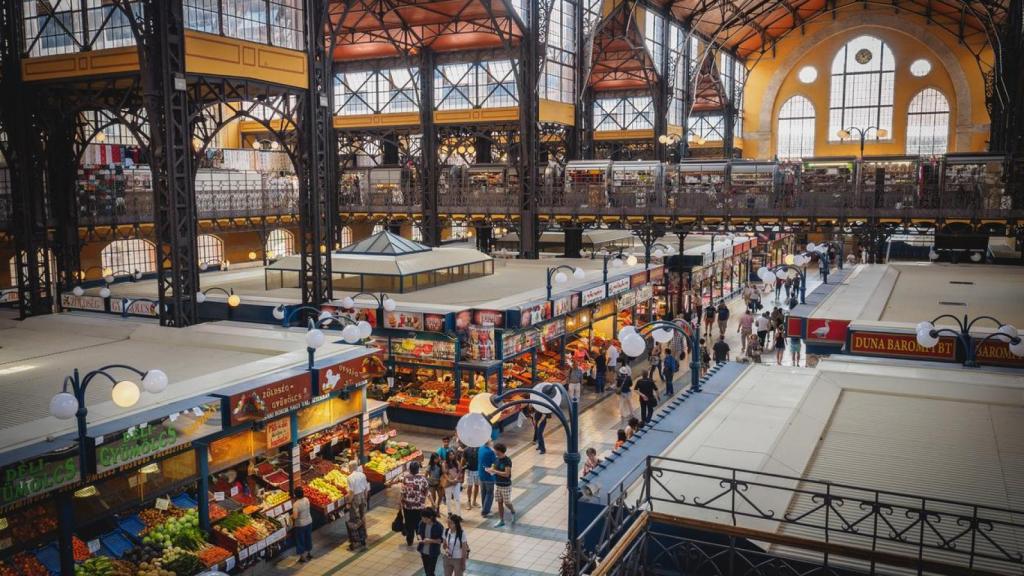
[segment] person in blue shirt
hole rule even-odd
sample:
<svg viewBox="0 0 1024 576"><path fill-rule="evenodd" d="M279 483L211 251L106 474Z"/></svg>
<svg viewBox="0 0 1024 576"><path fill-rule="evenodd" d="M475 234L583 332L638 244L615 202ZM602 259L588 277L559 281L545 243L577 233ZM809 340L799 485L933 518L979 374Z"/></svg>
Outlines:
<svg viewBox="0 0 1024 576"><path fill-rule="evenodd" d="M666 349L666 353L663 362L663 377L665 384L668 398L674 395L674 390L673 381L675 374L679 368L679 363L673 355L671 349Z"/></svg>
<svg viewBox="0 0 1024 576"><path fill-rule="evenodd" d="M494 498L495 483L496 477L488 471L496 462L496 455L492 448L492 442L489 441L479 448L478 463L478 471L481 487L481 514L484 518L489 517Z"/></svg>

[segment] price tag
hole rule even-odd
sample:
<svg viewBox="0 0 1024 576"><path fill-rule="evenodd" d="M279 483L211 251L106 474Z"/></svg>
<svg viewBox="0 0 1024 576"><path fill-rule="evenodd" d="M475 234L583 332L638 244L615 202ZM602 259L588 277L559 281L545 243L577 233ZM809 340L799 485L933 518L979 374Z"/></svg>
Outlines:
<svg viewBox="0 0 1024 576"><path fill-rule="evenodd" d="M95 539L87 542L87 546L90 553L95 554L100 550L101 544L99 539Z"/></svg>
<svg viewBox="0 0 1024 576"><path fill-rule="evenodd" d="M253 556L257 554L259 550L258 549L256 544L252 545L248 548L248 554L249 556Z"/></svg>
<svg viewBox="0 0 1024 576"><path fill-rule="evenodd" d="M269 512L270 517L275 517L281 514L282 512L281 506L280 505L275 507Z"/></svg>
<svg viewBox="0 0 1024 576"><path fill-rule="evenodd" d="M231 556L226 559L225 564L225 572L229 572L234 568L235 564L235 560L234 556Z"/></svg>
<svg viewBox="0 0 1024 576"><path fill-rule="evenodd" d="M172 423L176 421L179 417L179 413L175 412L176 413L170 413L168 417L170 422Z"/></svg>
<svg viewBox="0 0 1024 576"><path fill-rule="evenodd" d="M192 413L197 417L202 417L204 413L203 409L202 408L197 406L192 409Z"/></svg>
<svg viewBox="0 0 1024 576"><path fill-rule="evenodd" d="M166 498L157 498L155 502L155 509L165 511L169 509L170 501Z"/></svg>
<svg viewBox="0 0 1024 576"><path fill-rule="evenodd" d="M243 561L247 559L249 554L247 549L239 549L238 553L238 557L240 561Z"/></svg>
<svg viewBox="0 0 1024 576"><path fill-rule="evenodd" d="M311 457L316 457L318 454L320 450L320 446L316 444L311 450Z"/></svg>
<svg viewBox="0 0 1024 576"><path fill-rule="evenodd" d="M222 501L226 498L224 492L216 492L215 491L214 496L215 501Z"/></svg>
<svg viewBox="0 0 1024 576"><path fill-rule="evenodd" d="M265 549L267 545L267 540L263 540L258 543L257 542L257 547L258 551L261 551Z"/></svg>
<svg viewBox="0 0 1024 576"><path fill-rule="evenodd" d="M283 505L284 510L289 512L292 508L292 503L289 499L289 501L286 501Z"/></svg>
<svg viewBox="0 0 1024 576"><path fill-rule="evenodd" d="M236 486L232 486L229 491L230 497L235 497L239 492L239 488Z"/></svg>
<svg viewBox="0 0 1024 576"><path fill-rule="evenodd" d="M99 435L101 436L97 436L94 440L94 444L97 446L102 445L104 441L104 435Z"/></svg>
<svg viewBox="0 0 1024 576"><path fill-rule="evenodd" d="M331 446L334 446L338 444L340 438L334 437L331 439Z"/></svg>
<svg viewBox="0 0 1024 576"><path fill-rule="evenodd" d="M136 475L130 475L128 478L129 487L132 488L136 487L138 484L138 476Z"/></svg>
<svg viewBox="0 0 1024 576"><path fill-rule="evenodd" d="M333 512L335 508L336 502L332 502L327 504L326 508L326 512L329 513Z"/></svg>

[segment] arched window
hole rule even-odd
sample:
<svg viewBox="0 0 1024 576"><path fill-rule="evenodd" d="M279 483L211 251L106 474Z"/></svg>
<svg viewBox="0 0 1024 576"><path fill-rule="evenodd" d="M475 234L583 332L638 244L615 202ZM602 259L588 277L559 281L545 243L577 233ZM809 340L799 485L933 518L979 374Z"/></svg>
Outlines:
<svg viewBox="0 0 1024 576"><path fill-rule="evenodd" d="M413 223L411 226L411 240L418 242L423 242L422 232L420 228L417 224Z"/></svg>
<svg viewBox="0 0 1024 576"><path fill-rule="evenodd" d="M341 231L341 243L342 247L343 247L353 244L353 232L351 226L344 226Z"/></svg>
<svg viewBox="0 0 1024 576"><path fill-rule="evenodd" d="M268 258L278 258L290 255L295 253L294 242L294 235L288 230L279 228L271 231L267 239L265 248Z"/></svg>
<svg viewBox="0 0 1024 576"><path fill-rule="evenodd" d="M777 156L781 159L797 159L814 156L815 116L815 110L812 103L806 98L802 96L793 96L784 103L779 111L777 131Z"/></svg>
<svg viewBox="0 0 1024 576"><path fill-rule="evenodd" d="M940 92L932 88L927 88L918 93L910 102L908 110L908 120L906 152L913 155L940 155L946 153L948 148L948 135L950 115L950 108L947 98Z"/></svg>
<svg viewBox="0 0 1024 576"><path fill-rule="evenodd" d="M890 135L892 130L895 60L889 47L880 39L869 36L860 36L850 41L837 52L832 63L829 126L829 141L839 141L838 131L853 127L863 129L875 127L889 131ZM869 135L876 136L873 130Z"/></svg>
<svg viewBox="0 0 1024 576"><path fill-rule="evenodd" d="M101 251L101 268L110 270L116 277L126 273L131 274L137 271L144 273L156 273L156 250L154 244L144 239L135 238L131 239L113 241Z"/></svg>
<svg viewBox="0 0 1024 576"><path fill-rule="evenodd" d="M223 263L224 259L224 242L218 237L213 235L203 234L197 236L198 261L199 265L217 266Z"/></svg>

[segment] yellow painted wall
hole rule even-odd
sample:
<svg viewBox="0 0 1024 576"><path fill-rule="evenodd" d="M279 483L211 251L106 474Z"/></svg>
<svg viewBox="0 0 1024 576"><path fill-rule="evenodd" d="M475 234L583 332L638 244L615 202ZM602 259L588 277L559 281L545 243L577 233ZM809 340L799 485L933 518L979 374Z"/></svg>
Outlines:
<svg viewBox="0 0 1024 576"><path fill-rule="evenodd" d="M857 7L855 11L841 11L835 20L823 19L807 26L804 34L795 32L777 45L774 55L766 54L751 70L746 86L743 157L764 159L774 156L777 144L775 134L779 109L793 95L803 95L814 104L816 115L815 156L843 156L859 154L859 141L830 142L828 118L832 60L839 49L848 41L860 35L873 35L887 43L896 60L893 128L889 141L866 142L865 154L904 154L907 124L906 112L911 99L924 88L936 88L949 100L951 109L949 151L984 151L987 146L989 117L985 108L984 82L974 56L948 33L936 26L929 26L918 16ZM919 78L908 73L911 62L923 57L933 65L929 75ZM807 65L815 66L818 78L812 84L802 84L797 77L798 70ZM957 78L969 97L969 109L961 111L955 88ZM780 77L784 78L776 93L774 84ZM942 60L954 65L949 70ZM966 113L966 123L958 112ZM770 132L765 131L768 120Z"/></svg>

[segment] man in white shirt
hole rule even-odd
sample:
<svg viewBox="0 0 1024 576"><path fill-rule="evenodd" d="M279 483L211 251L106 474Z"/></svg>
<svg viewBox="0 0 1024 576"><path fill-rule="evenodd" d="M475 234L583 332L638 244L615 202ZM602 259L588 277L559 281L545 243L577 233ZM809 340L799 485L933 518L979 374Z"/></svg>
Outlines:
<svg viewBox="0 0 1024 576"><path fill-rule="evenodd" d="M607 352L607 367L609 371L615 371L618 366L618 361L620 354L619 350L613 343L609 345Z"/></svg>
<svg viewBox="0 0 1024 576"><path fill-rule="evenodd" d="M348 469L349 469L348 482L349 491L352 497L353 507L357 507L361 512L361 516L365 515L368 505L370 486L361 466L356 462L349 462Z"/></svg>
<svg viewBox="0 0 1024 576"><path fill-rule="evenodd" d="M755 331L756 331L758 340L762 348L764 348L767 335L770 329L771 323L768 317L767 313L756 316L755 321Z"/></svg>

